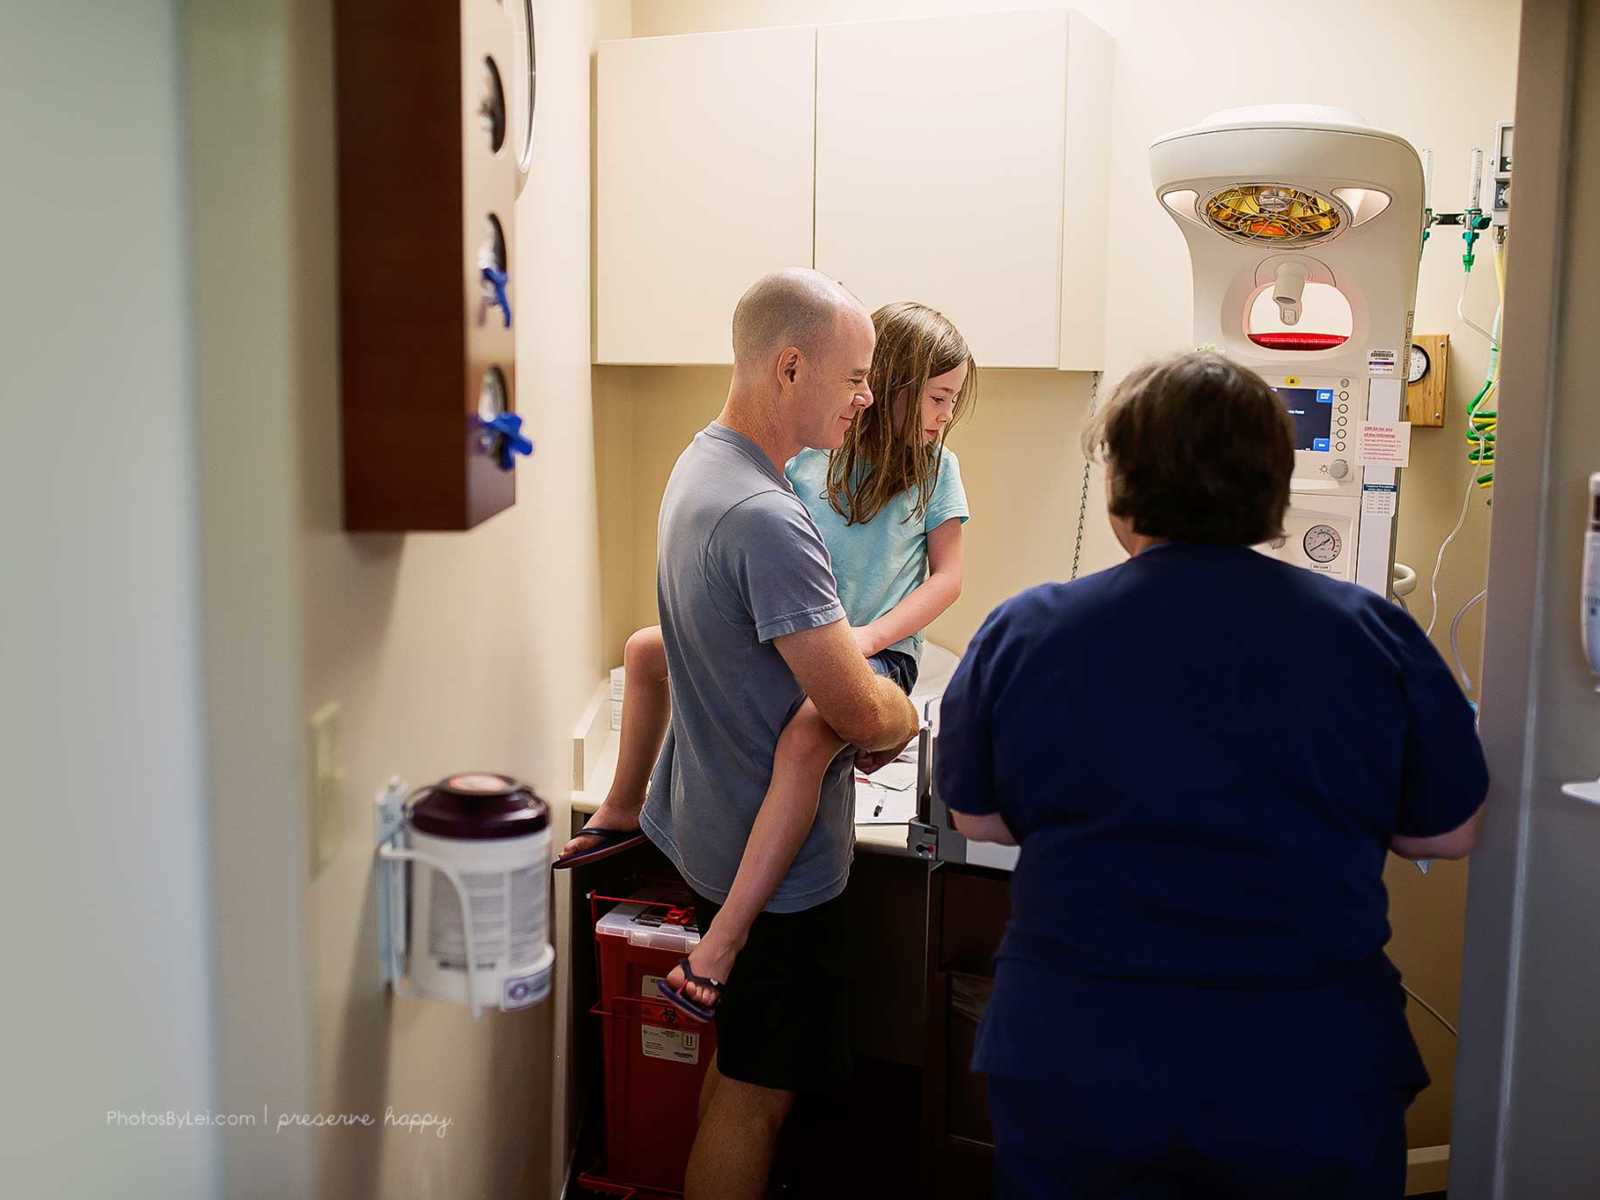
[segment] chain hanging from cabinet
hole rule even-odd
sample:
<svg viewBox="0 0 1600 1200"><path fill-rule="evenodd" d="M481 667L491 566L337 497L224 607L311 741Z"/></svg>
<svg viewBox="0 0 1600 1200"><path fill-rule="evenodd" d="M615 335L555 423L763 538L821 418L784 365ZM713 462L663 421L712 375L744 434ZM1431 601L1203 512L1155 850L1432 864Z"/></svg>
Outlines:
<svg viewBox="0 0 1600 1200"><path fill-rule="evenodd" d="M1085 454L1082 475L1075 541L1069 578L1074 580L1079 576L1086 521L1091 472L1091 462L1089 454ZM1090 388L1090 397L1085 421L1092 419L1096 412L1101 381L1101 372L1093 372Z"/></svg>

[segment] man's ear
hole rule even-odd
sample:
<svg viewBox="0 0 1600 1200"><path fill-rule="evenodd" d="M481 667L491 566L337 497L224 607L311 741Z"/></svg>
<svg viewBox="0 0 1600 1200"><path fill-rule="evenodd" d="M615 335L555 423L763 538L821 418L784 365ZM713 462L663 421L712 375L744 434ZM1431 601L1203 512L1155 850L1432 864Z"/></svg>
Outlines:
<svg viewBox="0 0 1600 1200"><path fill-rule="evenodd" d="M778 368L781 383L791 386L796 382L797 375L802 356L798 348L791 346L785 348L780 354L778 360Z"/></svg>

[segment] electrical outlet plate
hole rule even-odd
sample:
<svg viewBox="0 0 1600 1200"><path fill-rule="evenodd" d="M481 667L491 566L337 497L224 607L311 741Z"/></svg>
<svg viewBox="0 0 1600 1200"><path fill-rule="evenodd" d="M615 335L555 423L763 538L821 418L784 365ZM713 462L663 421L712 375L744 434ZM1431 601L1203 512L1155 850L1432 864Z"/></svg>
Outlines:
<svg viewBox="0 0 1600 1200"><path fill-rule="evenodd" d="M328 702L310 717L312 779L310 833L310 856L313 875L319 874L332 860L337 851L341 833L340 804L344 774L338 762L338 727L340 710L337 702Z"/></svg>

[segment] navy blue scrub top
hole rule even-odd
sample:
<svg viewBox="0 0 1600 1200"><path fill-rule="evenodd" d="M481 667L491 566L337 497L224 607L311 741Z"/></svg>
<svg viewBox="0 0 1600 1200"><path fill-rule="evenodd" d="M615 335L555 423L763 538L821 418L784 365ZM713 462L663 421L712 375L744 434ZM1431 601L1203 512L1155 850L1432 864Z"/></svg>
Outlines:
<svg viewBox="0 0 1600 1200"><path fill-rule="evenodd" d="M1468 820L1486 795L1487 775L1471 708L1442 660L1407 612L1370 592L1237 546L1158 545L1115 567L1071 583L1036 586L999 606L973 638L942 700L936 782L947 806L965 814L1000 814L1021 845L991 1009L1016 1010L1070 981L1134 980L1251 993L1300 988L1304 995L1374 979L1400 996L1383 950L1390 934L1382 871L1392 835L1434 836ZM1051 1070L1052 1040L1019 1015L1016 1038L990 1028L980 1041L977 1070L1020 1074Z"/></svg>

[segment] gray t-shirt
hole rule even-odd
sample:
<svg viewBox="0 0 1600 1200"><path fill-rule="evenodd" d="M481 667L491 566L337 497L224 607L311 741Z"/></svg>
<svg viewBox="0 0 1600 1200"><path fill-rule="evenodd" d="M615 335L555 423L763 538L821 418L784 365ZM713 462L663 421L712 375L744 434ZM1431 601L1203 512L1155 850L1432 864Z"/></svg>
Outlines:
<svg viewBox="0 0 1600 1200"><path fill-rule="evenodd" d="M769 781L777 740L805 696L771 639L844 620L826 547L812 519L784 476L750 439L715 422L699 433L680 457L665 489L658 526L658 601L671 685L671 722L640 822L649 839L671 859L695 892L720 904L727 896ZM802 912L843 892L854 847L852 757L844 753L830 768L823 784L817 818L787 875L765 907L772 912Z"/></svg>

